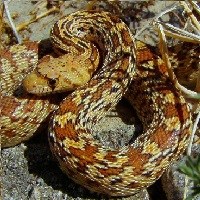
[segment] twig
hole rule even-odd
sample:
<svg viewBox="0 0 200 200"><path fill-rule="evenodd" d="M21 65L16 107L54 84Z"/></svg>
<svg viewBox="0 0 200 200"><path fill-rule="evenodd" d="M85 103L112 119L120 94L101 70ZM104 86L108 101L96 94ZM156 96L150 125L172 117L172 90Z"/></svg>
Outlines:
<svg viewBox="0 0 200 200"><path fill-rule="evenodd" d="M142 27L144 28L141 28L135 35L136 40L138 36L141 35L142 32L146 29L152 24L165 14L174 10L177 9L177 5L171 7L170 8L165 10L162 12L158 14L150 21L145 25Z"/></svg>
<svg viewBox="0 0 200 200"><path fill-rule="evenodd" d="M189 143L187 150L187 155L190 156L191 155L191 151L194 138L195 134L197 129L198 123L200 120L200 112L198 112L198 113L193 126L192 132Z"/></svg>
<svg viewBox="0 0 200 200"><path fill-rule="evenodd" d="M186 88L180 84L179 84L177 80L176 84L177 88L178 88L185 94L190 98L196 99L200 99L200 93L196 92L193 91Z"/></svg>
<svg viewBox="0 0 200 200"><path fill-rule="evenodd" d="M162 24L163 27L165 27L164 32L167 36L169 36L174 37L183 41L196 43L200 43L200 36L197 35L189 32L185 30L175 27L172 25L168 23L156 22L157 23Z"/></svg>
<svg viewBox="0 0 200 200"><path fill-rule="evenodd" d="M168 54L168 50L166 42L165 32L161 24L159 23L157 23L159 32L158 30L159 35L160 43L159 45L162 56L162 58L165 63L166 64L169 76L169 77L173 83L174 81L175 86L178 88L190 98L196 99L200 99L200 93L199 93L189 90L180 84L179 83L172 69L171 63L170 63Z"/></svg>
<svg viewBox="0 0 200 200"><path fill-rule="evenodd" d="M4 8L3 4L0 4L0 37L1 37L3 30L3 25L4 27L3 23L4 25L3 18Z"/></svg>
<svg viewBox="0 0 200 200"><path fill-rule="evenodd" d="M200 68L199 70L198 74L197 78L198 76L197 81L195 91L200 92ZM199 64L200 66L200 63Z"/></svg>
<svg viewBox="0 0 200 200"><path fill-rule="evenodd" d="M158 31L160 42L159 41L159 46L162 56L163 61L164 61L167 66L168 74L172 82L173 80L174 84L175 82L176 77L172 69L171 64L169 60L169 58L168 54L169 56L166 39L163 28L161 24L158 24L158 30L160 31Z"/></svg>
<svg viewBox="0 0 200 200"><path fill-rule="evenodd" d="M9 21L14 34L16 38L18 43L21 43L21 40L18 33L14 23L11 16L9 11L8 4L7 0L3 0L4 8L5 8L5 12Z"/></svg>
<svg viewBox="0 0 200 200"><path fill-rule="evenodd" d="M184 1L180 1L180 3L184 8L191 20L198 30L200 31L200 25L198 21L195 16L194 16L192 12L188 6Z"/></svg>
<svg viewBox="0 0 200 200"><path fill-rule="evenodd" d="M188 176L184 175L184 189L183 200L186 200L188 191L188 180L189 182Z"/></svg>
<svg viewBox="0 0 200 200"><path fill-rule="evenodd" d="M191 0L188 0L188 1L199 15L200 15L200 10L196 2Z"/></svg>
<svg viewBox="0 0 200 200"><path fill-rule="evenodd" d="M30 24L34 22L35 22L41 18L42 18L50 14L51 13L55 12L59 12L59 9L55 7L52 7L52 8L45 12L35 17L34 17L30 20L19 25L18 25L16 29L18 30L16 31L20 31L24 29Z"/></svg>

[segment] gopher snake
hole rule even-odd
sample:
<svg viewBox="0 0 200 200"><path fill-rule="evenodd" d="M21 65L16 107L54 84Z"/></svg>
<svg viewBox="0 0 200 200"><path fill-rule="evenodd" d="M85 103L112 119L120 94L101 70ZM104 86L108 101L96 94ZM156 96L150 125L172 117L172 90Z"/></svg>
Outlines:
<svg viewBox="0 0 200 200"><path fill-rule="evenodd" d="M8 49L1 50L0 53L0 114L0 121L1 147L7 147L16 145L23 141L28 140L38 129L43 127L47 117L51 111L52 111L57 107L53 99L42 97L39 98L30 94L25 93L21 89L21 83L25 75L36 66L38 58L38 42L28 42L21 45L15 45Z"/></svg>
<svg viewBox="0 0 200 200"><path fill-rule="evenodd" d="M52 118L49 129L49 140L52 152L58 159L61 169L71 178L78 183L93 191L107 194L113 196L124 196L133 194L142 188L147 187L160 177L169 164L181 154L185 150L191 130L191 118L189 110L183 97L170 81L168 77L166 68L161 59L156 56L147 48L143 44L139 43L137 54L135 57L135 44L132 34L126 25L118 18L106 12L81 11L69 15L56 23L52 30L52 41L58 53L71 52L75 54L83 54L88 51L92 52L96 46L100 49L102 66L88 83L80 87L66 98L62 102ZM124 94L136 110L143 124L143 133L133 142L123 148L113 149L104 146L94 139L91 133L93 125L104 116L108 111L114 107ZM52 90L56 89L58 79L53 79ZM52 79L46 75L44 78ZM130 89L126 92L128 85ZM137 63L135 59L137 56Z"/></svg>

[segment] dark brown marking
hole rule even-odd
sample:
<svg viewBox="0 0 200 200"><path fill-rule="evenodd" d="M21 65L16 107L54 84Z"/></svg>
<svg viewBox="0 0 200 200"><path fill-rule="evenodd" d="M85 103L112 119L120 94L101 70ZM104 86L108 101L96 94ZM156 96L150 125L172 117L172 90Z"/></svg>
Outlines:
<svg viewBox="0 0 200 200"><path fill-rule="evenodd" d="M118 16L114 15L110 15L111 20L115 23L122 23L120 18Z"/></svg>
<svg viewBox="0 0 200 200"><path fill-rule="evenodd" d="M135 189L140 188L141 188L141 183L133 182L129 184L128 183L127 188L137 188Z"/></svg>
<svg viewBox="0 0 200 200"><path fill-rule="evenodd" d="M181 124L184 124L187 119L190 119L191 115L190 117L190 112L188 112L189 107L188 109L186 103L184 104L178 103L175 105L178 113L179 118L181 122Z"/></svg>
<svg viewBox="0 0 200 200"><path fill-rule="evenodd" d="M119 175L122 171L123 173L123 169L121 168L114 167L110 167L106 169L98 169L99 172L106 177L108 177L114 175Z"/></svg>
<svg viewBox="0 0 200 200"><path fill-rule="evenodd" d="M112 38L113 47L111 48L115 49L120 46L119 38L117 34L115 33L113 33Z"/></svg>
<svg viewBox="0 0 200 200"><path fill-rule="evenodd" d="M128 47L129 46L133 46L133 41L131 37L129 32L125 29L122 29L121 32L122 38L122 42L123 40L124 45Z"/></svg>

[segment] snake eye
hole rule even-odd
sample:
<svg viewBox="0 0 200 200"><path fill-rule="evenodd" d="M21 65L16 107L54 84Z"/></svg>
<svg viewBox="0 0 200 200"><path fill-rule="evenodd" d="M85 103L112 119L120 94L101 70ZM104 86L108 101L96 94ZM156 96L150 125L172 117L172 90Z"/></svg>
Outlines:
<svg viewBox="0 0 200 200"><path fill-rule="evenodd" d="M84 28L82 27L76 29L79 31L84 31Z"/></svg>
<svg viewBox="0 0 200 200"><path fill-rule="evenodd" d="M89 30L92 35L94 32L94 31L93 27L90 27Z"/></svg>
<svg viewBox="0 0 200 200"><path fill-rule="evenodd" d="M56 80L54 79L50 79L48 80L48 84L52 89L53 90L54 90L56 86Z"/></svg>

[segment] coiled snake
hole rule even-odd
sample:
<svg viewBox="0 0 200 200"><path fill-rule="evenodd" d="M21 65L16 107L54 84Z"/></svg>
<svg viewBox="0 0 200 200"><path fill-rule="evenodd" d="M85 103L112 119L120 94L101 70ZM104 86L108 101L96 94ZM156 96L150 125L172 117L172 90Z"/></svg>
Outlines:
<svg viewBox="0 0 200 200"><path fill-rule="evenodd" d="M166 67L158 56L154 55L151 50L141 43L137 43L137 54L135 48L135 42L129 28L117 17L107 12L85 11L80 11L71 14L58 21L54 26L51 33L52 37L52 42L57 52L60 54L67 52L77 55L88 55L92 56L91 52L95 52L100 54L99 68L90 81L77 89L63 100L54 114L51 120L49 130L49 141L52 152L58 160L61 168L66 174L76 182L93 191L107 194L113 196L124 196L133 194L142 188L147 187L157 180L173 160L177 159L179 155L183 153L186 147L191 131L191 118L189 109L183 97L170 81L168 77ZM105 147L92 136L91 131L95 123L103 117L109 110L113 108L122 97L123 93L136 110L139 117L143 124L143 133L133 142L131 141L129 145L116 149ZM34 83L40 83L36 81L33 83L28 79L36 78L43 79L52 84L38 90L40 92L52 90L51 92L55 92L59 83L59 79L65 71L63 66L60 66L61 73L55 76L50 69L48 74L46 70L35 71L34 75L30 74L23 80L27 90L34 88L33 93L37 93L37 87Z"/></svg>

